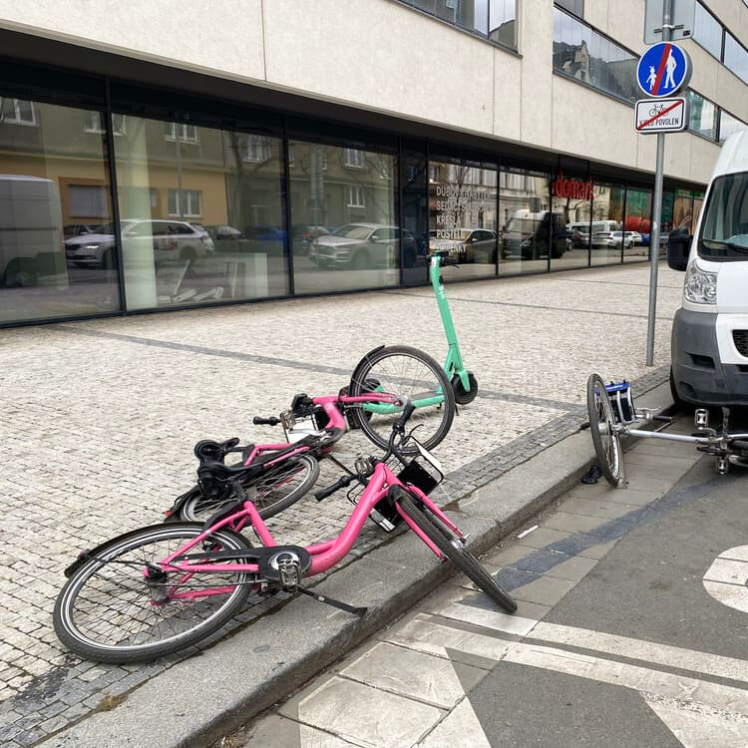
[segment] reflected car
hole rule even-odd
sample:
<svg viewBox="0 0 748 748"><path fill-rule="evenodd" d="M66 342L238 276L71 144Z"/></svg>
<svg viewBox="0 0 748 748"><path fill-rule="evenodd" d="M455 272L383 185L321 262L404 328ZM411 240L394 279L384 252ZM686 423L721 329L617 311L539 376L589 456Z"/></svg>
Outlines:
<svg viewBox="0 0 748 748"><path fill-rule="evenodd" d="M324 226L312 225L299 225L293 227L294 252L301 254L308 254L314 240L322 236L326 236L332 233L330 229Z"/></svg>
<svg viewBox="0 0 748 748"><path fill-rule="evenodd" d="M101 228L100 224L70 224L63 227L64 237L66 239L78 236L96 233Z"/></svg>
<svg viewBox="0 0 748 748"><path fill-rule="evenodd" d="M533 213L527 210L522 209L517 211L509 220L502 236L501 247L501 259L512 259L533 260L548 256L549 230L552 228L551 257L557 259L562 257L564 253L573 248L573 240L568 236L560 214L543 211Z"/></svg>
<svg viewBox="0 0 748 748"><path fill-rule="evenodd" d="M205 228L199 229L187 222L180 221L123 219L120 224L125 252L128 242L152 245L155 262L159 264L164 261L177 259L191 262L211 255L214 251L214 243ZM80 267L107 268L113 267L115 248L115 227L113 222L100 227L97 233L74 237L65 241L65 249L68 262Z"/></svg>
<svg viewBox="0 0 748 748"><path fill-rule="evenodd" d="M219 240L236 240L240 239L244 236L240 230L228 225L211 225L203 227L214 241ZM199 225L192 224L198 229Z"/></svg>
<svg viewBox="0 0 748 748"><path fill-rule="evenodd" d="M623 231L613 231L611 232L599 232L594 234L592 244L593 248L616 248L620 249L622 246L627 249L633 246L634 242L633 236L629 236L634 232L626 232L626 236Z"/></svg>
<svg viewBox="0 0 748 748"><path fill-rule="evenodd" d="M256 241L285 243L286 237L286 231L274 225L247 225L244 230L244 238Z"/></svg>
<svg viewBox="0 0 748 748"><path fill-rule="evenodd" d="M431 252L442 251L447 251L452 258L464 263L493 263L497 235L495 231L481 228L457 228L448 232L455 238L439 238L440 230L429 230L429 247Z"/></svg>
<svg viewBox="0 0 748 748"><path fill-rule="evenodd" d="M345 267L355 269L366 269L374 267L396 267L399 253L400 229L396 226L370 223L351 223L341 227L329 235L319 237L312 241L309 253L309 260L320 268L333 267ZM411 233L407 232L403 235L404 251L406 257L417 252L417 242Z"/></svg>

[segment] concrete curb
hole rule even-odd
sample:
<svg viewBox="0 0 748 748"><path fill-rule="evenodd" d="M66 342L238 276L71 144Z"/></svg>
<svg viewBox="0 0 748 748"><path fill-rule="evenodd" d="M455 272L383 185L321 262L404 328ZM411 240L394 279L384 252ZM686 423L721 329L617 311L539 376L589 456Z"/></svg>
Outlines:
<svg viewBox="0 0 748 748"><path fill-rule="evenodd" d="M352 604L368 606L369 612L362 620L301 596L250 624L216 646L179 663L140 686L112 711L96 713L40 743L46 748L119 748L123 746L148 746L152 748L200 748L235 729L304 684L309 679L408 610L451 574L451 566L440 566L411 532L399 535L326 578L314 589ZM477 553L487 550L576 484L595 458L588 432L579 432L555 444L480 489L447 507L459 526L470 535L470 548ZM668 384L663 384L636 398L639 406L667 408L672 405Z"/></svg>

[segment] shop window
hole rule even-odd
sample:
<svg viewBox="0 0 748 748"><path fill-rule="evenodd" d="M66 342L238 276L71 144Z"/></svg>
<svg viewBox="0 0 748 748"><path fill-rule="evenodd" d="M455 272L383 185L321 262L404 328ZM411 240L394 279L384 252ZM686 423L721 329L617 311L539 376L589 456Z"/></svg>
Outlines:
<svg viewBox="0 0 748 748"><path fill-rule="evenodd" d="M267 161L272 157L271 146L271 139L267 137L256 135L247 135L246 150L244 160L248 162L257 163L261 163Z"/></svg>
<svg viewBox="0 0 748 748"><path fill-rule="evenodd" d="M550 180L548 175L522 170L502 170L500 180L502 187L499 198L500 219L499 224L499 275L505 275L547 271L549 266L550 231L551 223Z"/></svg>
<svg viewBox="0 0 748 748"><path fill-rule="evenodd" d="M5 124L36 126L37 124L35 105L33 101L11 98L2 97L0 100L0 123Z"/></svg>
<svg viewBox="0 0 748 748"><path fill-rule="evenodd" d="M640 94L636 80L636 69L638 58L616 43L593 30L581 21L558 8L554 8L553 66L555 71L575 80L579 81L629 103L633 103L639 98Z"/></svg>
<svg viewBox="0 0 748 748"><path fill-rule="evenodd" d="M551 213L549 222L551 269L559 269L577 267L586 267L589 263L591 234L590 229L592 210L592 200L594 192L594 180L585 176L559 172L551 183L552 203Z"/></svg>
<svg viewBox="0 0 748 748"><path fill-rule="evenodd" d="M281 140L268 137L254 139L245 133L128 116L127 133L114 141L122 228L123 258L128 309L139 309L283 295L288 294L288 275L281 181ZM164 142L163 132L170 139L201 144L199 149L173 147ZM248 152L268 158L248 164ZM159 186L164 183L178 186L164 189Z"/></svg>
<svg viewBox="0 0 748 748"><path fill-rule="evenodd" d="M624 229L625 185L618 183L608 183L593 178L594 185L592 209L592 220L590 228L591 265L618 264L622 262L622 258L624 243Z"/></svg>
<svg viewBox="0 0 748 748"><path fill-rule="evenodd" d="M117 279L115 241L110 229L111 219L107 163L104 140L100 138L81 138L72 153L70 146L70 132L81 132L81 122L98 112L4 97L0 103L0 122L37 126L32 140L29 131L21 127L2 128L2 150L0 154L0 219L2 226L0 245L0 323L111 312L120 308Z"/></svg>
<svg viewBox="0 0 748 748"><path fill-rule="evenodd" d="M516 0L490 0L489 9L489 37L491 40L513 49L517 48L517 4Z"/></svg>
<svg viewBox="0 0 748 748"><path fill-rule="evenodd" d="M170 189L168 192L168 212L170 216L198 217L202 216L202 192L198 190L178 190Z"/></svg>
<svg viewBox="0 0 748 748"><path fill-rule="evenodd" d="M294 141L295 167L290 175L291 216L294 259L294 284L297 294L398 285L399 279L400 236L396 211L396 158L389 154L360 149L352 152L362 154L353 157L347 148L298 141ZM345 164L350 160L356 161L355 184L351 183L352 174ZM403 244L411 240L403 236Z"/></svg>
<svg viewBox="0 0 748 748"><path fill-rule="evenodd" d="M647 260L649 255L651 232L652 203L653 199L652 190L629 187L626 192L625 219L623 241L623 256L624 262Z"/></svg>
<svg viewBox="0 0 748 748"><path fill-rule="evenodd" d="M105 114L100 112L86 112L84 119L84 132L97 133L105 133L104 122ZM124 114L112 114L112 130L114 135L123 135L126 130L126 119Z"/></svg>
<svg viewBox="0 0 748 748"><path fill-rule="evenodd" d="M722 41L723 27L700 2L696 2L695 6L694 25L692 37L697 42L708 52L718 60L721 60L722 50Z"/></svg>
<svg viewBox="0 0 748 748"><path fill-rule="evenodd" d="M181 123L172 122L167 124L166 135L166 139L172 141L176 141L195 144L199 142L198 126Z"/></svg>
<svg viewBox="0 0 748 748"><path fill-rule="evenodd" d="M717 140L717 108L712 102L693 91L689 89L685 94L689 102L689 130L705 137L711 140Z"/></svg>
<svg viewBox="0 0 748 748"><path fill-rule="evenodd" d="M357 149L347 148L344 151L344 165L348 167L359 168L366 168L365 152Z"/></svg>

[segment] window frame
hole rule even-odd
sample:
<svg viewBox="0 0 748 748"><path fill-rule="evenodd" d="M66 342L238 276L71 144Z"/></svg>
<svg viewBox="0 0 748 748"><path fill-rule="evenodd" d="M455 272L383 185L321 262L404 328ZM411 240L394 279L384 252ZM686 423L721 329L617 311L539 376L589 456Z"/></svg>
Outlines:
<svg viewBox="0 0 748 748"><path fill-rule="evenodd" d="M39 123L36 114L36 106L33 100L14 98L16 97L0 97L0 124L9 124L30 127L38 127ZM13 103L15 116L10 120L2 116L2 106L6 98L9 98ZM31 121L24 120L20 116L20 112L19 101L29 102L31 114Z"/></svg>
<svg viewBox="0 0 748 748"><path fill-rule="evenodd" d="M198 218L203 217L203 201L202 190L169 188L167 195L167 216L170 218ZM196 213L190 212L193 200L191 195L197 195L197 199L199 211ZM180 194L186 195L185 204L186 209L183 213L180 208ZM177 213L171 211L171 206L172 195L174 198L174 202Z"/></svg>

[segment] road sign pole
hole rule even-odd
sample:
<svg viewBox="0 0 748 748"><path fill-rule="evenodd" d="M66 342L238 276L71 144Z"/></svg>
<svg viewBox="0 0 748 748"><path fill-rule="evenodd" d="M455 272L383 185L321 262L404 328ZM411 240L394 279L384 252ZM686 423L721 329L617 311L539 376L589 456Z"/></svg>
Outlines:
<svg viewBox="0 0 748 748"><path fill-rule="evenodd" d="M653 366L654 360L655 326L657 299L658 265L659 260L660 230L660 222L662 210L663 176L664 162L665 134L657 133L657 139L655 183L653 213L650 237L650 279L646 358L646 366ZM671 39L671 22L672 0L663 0L662 40L666 42Z"/></svg>

